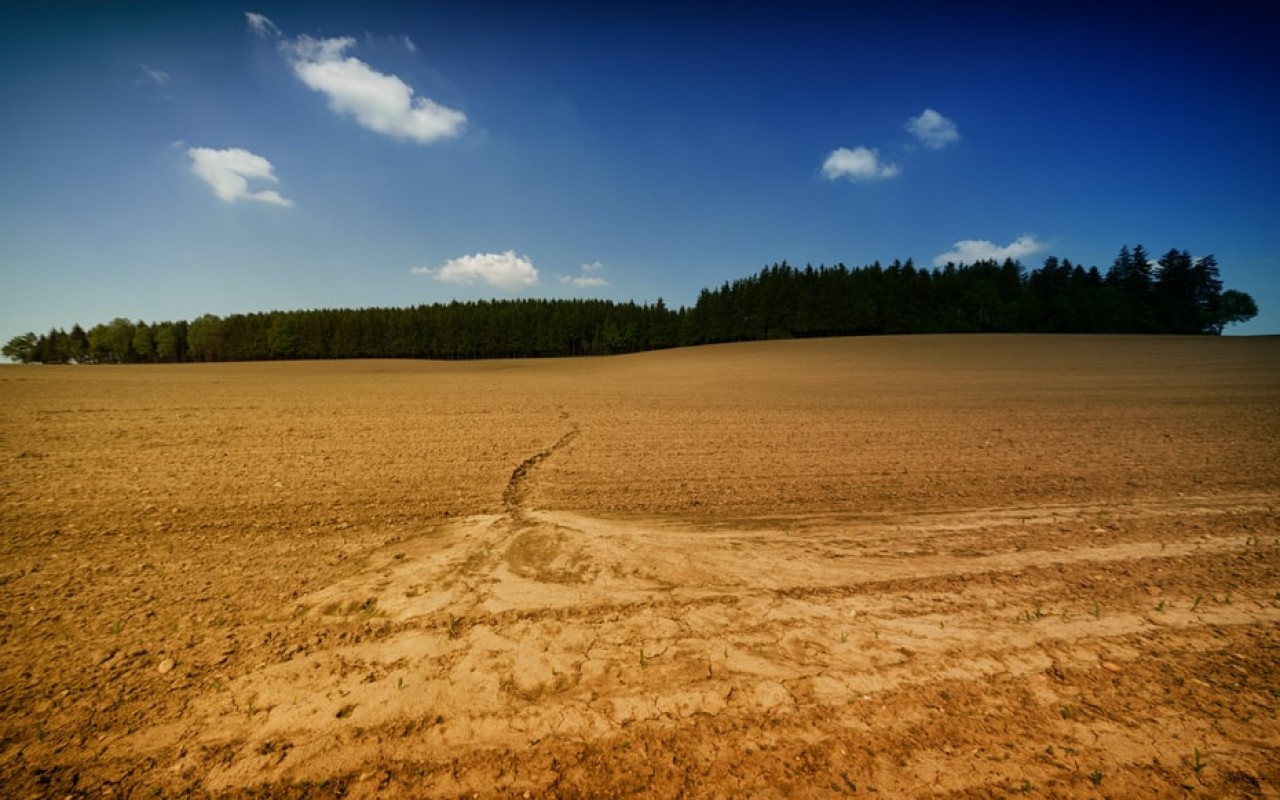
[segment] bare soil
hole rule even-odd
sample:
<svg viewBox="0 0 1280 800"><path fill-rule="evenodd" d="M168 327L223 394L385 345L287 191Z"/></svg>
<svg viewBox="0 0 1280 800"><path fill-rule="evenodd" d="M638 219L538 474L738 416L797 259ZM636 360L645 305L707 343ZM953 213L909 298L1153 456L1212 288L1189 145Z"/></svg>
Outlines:
<svg viewBox="0 0 1280 800"><path fill-rule="evenodd" d="M587 360L436 363L386 361L134 367L7 367L0 371L0 791L5 797L130 796L303 797L695 797L1280 796L1280 339L955 336L756 343Z"/></svg>

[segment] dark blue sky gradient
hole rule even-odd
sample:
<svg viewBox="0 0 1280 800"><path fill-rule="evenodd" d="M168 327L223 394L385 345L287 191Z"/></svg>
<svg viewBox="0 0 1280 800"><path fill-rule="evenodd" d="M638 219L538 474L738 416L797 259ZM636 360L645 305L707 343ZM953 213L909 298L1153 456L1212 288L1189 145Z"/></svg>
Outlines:
<svg viewBox="0 0 1280 800"><path fill-rule="evenodd" d="M1269 3L850 3L720 4L701 3L143 4L51 2L6 13L0 58L0 337L125 317L150 321L281 308L390 306L498 296L596 296L689 305L699 291L779 261L856 265L909 257L926 266L964 239L1004 248L1027 235L1036 247L1020 259L1032 268L1050 254L1106 269L1122 244L1216 254L1226 285L1253 293L1263 314L1234 333L1280 333L1279 63ZM300 81L279 41L353 36L350 55L468 119L460 134L423 144L370 130ZM220 200L192 170L191 148L241 148L268 160L279 183L253 183L251 189L275 189L294 205ZM537 269L537 283L517 288L442 281L437 270L457 258L510 251ZM898 173L879 180L829 179L822 166L833 150L872 147ZM928 107L954 122L960 138L938 149L925 148L904 126ZM246 10L266 15L282 30L283 40L257 37L246 26ZM588 275L605 285L574 285Z"/></svg>

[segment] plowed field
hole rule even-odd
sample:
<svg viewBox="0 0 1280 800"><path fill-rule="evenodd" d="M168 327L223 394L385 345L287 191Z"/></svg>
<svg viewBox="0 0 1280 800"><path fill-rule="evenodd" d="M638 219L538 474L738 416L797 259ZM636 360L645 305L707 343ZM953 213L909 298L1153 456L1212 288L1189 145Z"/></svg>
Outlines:
<svg viewBox="0 0 1280 800"><path fill-rule="evenodd" d="M356 362L0 369L0 793L4 796L709 797L1280 796L1280 339L950 336L754 343L600 359L458 363Z"/></svg>

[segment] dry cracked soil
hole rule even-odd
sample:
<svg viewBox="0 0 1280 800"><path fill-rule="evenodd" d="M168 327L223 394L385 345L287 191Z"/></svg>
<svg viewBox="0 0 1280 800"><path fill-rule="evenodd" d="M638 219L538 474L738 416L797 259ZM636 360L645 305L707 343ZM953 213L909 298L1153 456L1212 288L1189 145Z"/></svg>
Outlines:
<svg viewBox="0 0 1280 800"><path fill-rule="evenodd" d="M1280 339L952 336L753 343L596 359L454 363L386 361L0 369L0 787L5 797L1138 797L1280 797Z"/></svg>

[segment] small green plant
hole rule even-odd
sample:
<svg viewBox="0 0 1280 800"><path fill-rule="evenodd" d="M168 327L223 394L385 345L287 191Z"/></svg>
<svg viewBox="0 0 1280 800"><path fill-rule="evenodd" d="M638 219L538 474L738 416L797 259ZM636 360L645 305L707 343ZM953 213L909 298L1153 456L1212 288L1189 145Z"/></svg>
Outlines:
<svg viewBox="0 0 1280 800"><path fill-rule="evenodd" d="M1196 748L1194 751L1193 770L1197 775L1201 772L1205 765L1200 751Z"/></svg>
<svg viewBox="0 0 1280 800"><path fill-rule="evenodd" d="M1165 608L1166 601L1162 599L1156 606L1156 610L1159 612L1163 612Z"/></svg>
<svg viewBox="0 0 1280 800"><path fill-rule="evenodd" d="M403 675L397 678L397 689L402 691L404 684Z"/></svg>
<svg viewBox="0 0 1280 800"><path fill-rule="evenodd" d="M1197 595L1194 600L1190 610L1194 613L1203 600L1203 596Z"/></svg>
<svg viewBox="0 0 1280 800"><path fill-rule="evenodd" d="M47 733L45 728L42 722L37 722L35 726L38 740L42 742L45 740Z"/></svg>
<svg viewBox="0 0 1280 800"><path fill-rule="evenodd" d="M1033 788L1031 782L1028 780L1024 780L1020 787L1020 791L1024 794L1030 794Z"/></svg>
<svg viewBox="0 0 1280 800"><path fill-rule="evenodd" d="M1100 785L1103 779L1103 774L1100 770L1094 769L1089 775L1089 777L1094 786Z"/></svg>
<svg viewBox="0 0 1280 800"><path fill-rule="evenodd" d="M640 668L644 668L646 665L646 658L643 647L639 648L639 656L638 660Z"/></svg>
<svg viewBox="0 0 1280 800"><path fill-rule="evenodd" d="M1072 713L1071 708L1068 704L1068 706L1063 706L1060 712L1061 717L1065 720L1072 718Z"/></svg>
<svg viewBox="0 0 1280 800"><path fill-rule="evenodd" d="M111 624L110 630L113 635L119 635L122 629L122 624L120 621L116 621Z"/></svg>

